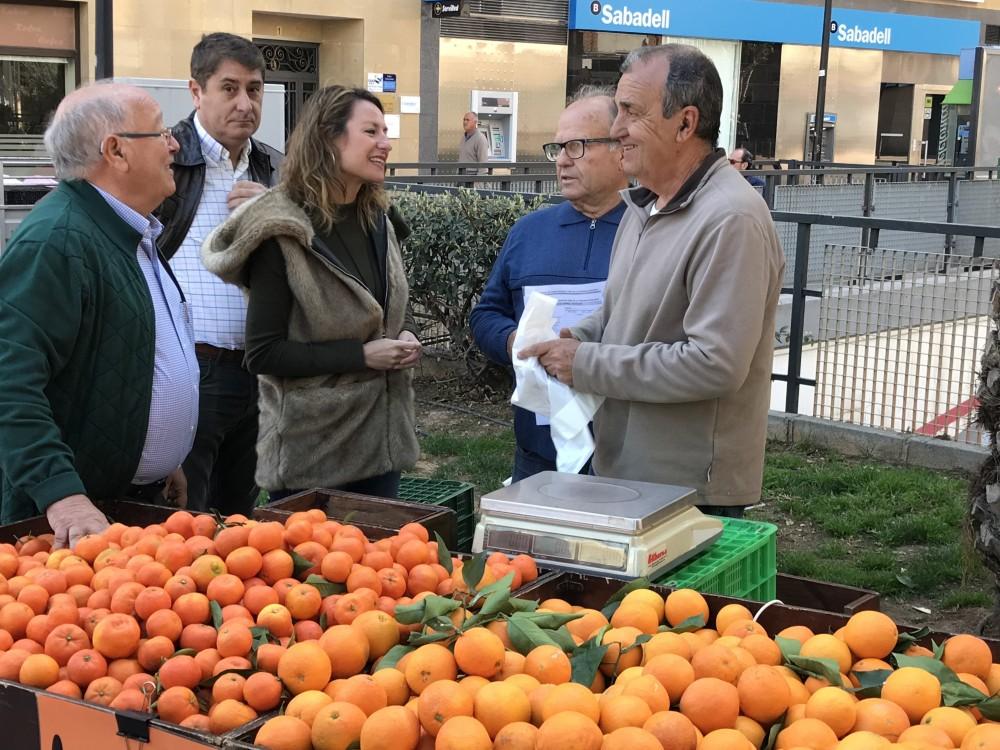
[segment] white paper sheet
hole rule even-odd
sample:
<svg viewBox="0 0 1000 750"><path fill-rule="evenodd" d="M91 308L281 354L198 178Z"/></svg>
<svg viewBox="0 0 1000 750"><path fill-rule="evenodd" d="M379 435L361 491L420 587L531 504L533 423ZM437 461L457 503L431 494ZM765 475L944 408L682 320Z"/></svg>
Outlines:
<svg viewBox="0 0 1000 750"><path fill-rule="evenodd" d="M594 312L603 302L603 296L606 282L600 281L579 284L537 285L524 287L524 295L525 301L531 293L539 293L555 298L557 302L554 313L554 326L556 334L563 328L571 327ZM547 426L551 423L547 415L536 414L536 425Z"/></svg>
<svg viewBox="0 0 1000 750"><path fill-rule="evenodd" d="M512 346L515 381L515 389L511 400L512 404L550 418L550 430L557 453L557 470L577 474L593 453L595 445L588 426L594 414L604 400L603 396L578 392L547 374L537 358L521 359L517 356L521 350L531 345L556 338L555 321L556 298L533 291L526 296L526 303Z"/></svg>

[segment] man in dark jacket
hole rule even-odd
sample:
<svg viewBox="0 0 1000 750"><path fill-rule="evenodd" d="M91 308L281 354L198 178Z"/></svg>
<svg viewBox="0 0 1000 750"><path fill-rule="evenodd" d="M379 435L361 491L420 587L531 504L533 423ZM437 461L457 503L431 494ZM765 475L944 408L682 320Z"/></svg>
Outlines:
<svg viewBox="0 0 1000 750"><path fill-rule="evenodd" d="M73 546L82 535L101 531L108 523L90 499L115 499L165 485L165 494L182 505L186 501L181 463L190 449L198 412L198 370L185 297L155 247L161 227L151 211L175 190L171 164L177 146L156 102L141 89L120 84L90 85L67 96L60 104L44 138L61 184L24 219L0 261L0 476L0 522L5 524L44 512L56 536L56 547Z"/></svg>
<svg viewBox="0 0 1000 750"><path fill-rule="evenodd" d="M156 211L165 228L160 246L193 304L196 347L201 372L200 415L194 445L183 466L188 479L189 507L198 511L214 507L225 513L248 513L256 500L255 466L258 418L256 378L244 368L246 303L240 290L205 271L199 254L203 240L239 205L277 183L281 153L252 138L260 124L264 61L258 49L247 39L223 32L205 36L192 52L190 87L196 111L172 128L180 147L173 161L178 191Z"/></svg>
<svg viewBox="0 0 1000 750"><path fill-rule="evenodd" d="M584 87L560 116L554 142L542 147L547 158L555 163L561 191L567 201L535 212L519 220L510 231L479 302L469 317L475 341L490 360L510 368L513 339L529 292L533 289L556 296L559 301L556 310L561 328L590 313L600 301L609 266L612 244L625 207L618 192L627 187L616 142L608 136L616 113L612 88ZM547 422L530 411L514 407L516 446L512 477L515 482L545 470L556 470L556 453Z"/></svg>

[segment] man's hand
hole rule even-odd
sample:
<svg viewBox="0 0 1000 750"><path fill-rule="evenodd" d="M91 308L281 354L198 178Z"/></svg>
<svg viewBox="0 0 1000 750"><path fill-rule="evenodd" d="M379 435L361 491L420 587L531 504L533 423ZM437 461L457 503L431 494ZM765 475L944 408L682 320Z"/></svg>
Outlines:
<svg viewBox="0 0 1000 750"><path fill-rule="evenodd" d="M537 344L520 351L519 359L527 359L533 356L537 357L547 373L566 385L573 386L573 361L580 342L573 338L560 338Z"/></svg>
<svg viewBox="0 0 1000 750"><path fill-rule="evenodd" d="M233 188L227 196L227 207L231 212L240 205L250 199L265 192L268 188L262 184L247 180L242 180L236 182Z"/></svg>
<svg viewBox="0 0 1000 750"><path fill-rule="evenodd" d="M74 547L79 539L85 535L99 533L109 526L108 520L91 502L85 495L75 494L64 498L50 505L46 511L48 521L55 535L54 548Z"/></svg>
<svg viewBox="0 0 1000 750"><path fill-rule="evenodd" d="M176 470L166 477L165 485L163 489L163 497L167 502L180 508L186 508L188 500L188 484L182 468L178 467Z"/></svg>
<svg viewBox="0 0 1000 750"><path fill-rule="evenodd" d="M516 336L517 331L515 328L509 335L507 339L506 346L508 357L512 359L512 349L514 340Z"/></svg>

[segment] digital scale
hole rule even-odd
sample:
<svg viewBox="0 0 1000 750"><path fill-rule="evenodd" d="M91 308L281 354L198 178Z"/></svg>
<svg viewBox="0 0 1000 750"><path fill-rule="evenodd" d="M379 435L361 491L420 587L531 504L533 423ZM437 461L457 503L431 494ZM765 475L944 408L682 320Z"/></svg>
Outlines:
<svg viewBox="0 0 1000 750"><path fill-rule="evenodd" d="M501 551L510 555L524 553L555 567L619 578L653 577L674 567L710 546L723 532L721 520L701 513L694 505L696 491L686 487L558 472L542 472L481 497L480 516L473 542L473 551Z"/></svg>

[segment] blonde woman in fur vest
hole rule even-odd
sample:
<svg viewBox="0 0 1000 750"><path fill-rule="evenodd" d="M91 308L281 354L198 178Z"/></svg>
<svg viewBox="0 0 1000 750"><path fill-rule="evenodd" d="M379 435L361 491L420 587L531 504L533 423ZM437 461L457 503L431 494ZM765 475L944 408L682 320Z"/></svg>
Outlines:
<svg viewBox="0 0 1000 750"><path fill-rule="evenodd" d="M325 487L386 497L397 496L401 470L411 467L418 457L411 378L422 351L408 307L408 287L399 248L409 231L383 191L386 160L391 149L380 101L367 91L330 85L312 95L289 141L279 186L241 206L205 240L201 254L207 268L227 282L240 285L248 296L246 366L260 378L260 423L256 480L275 499L303 489Z"/></svg>

